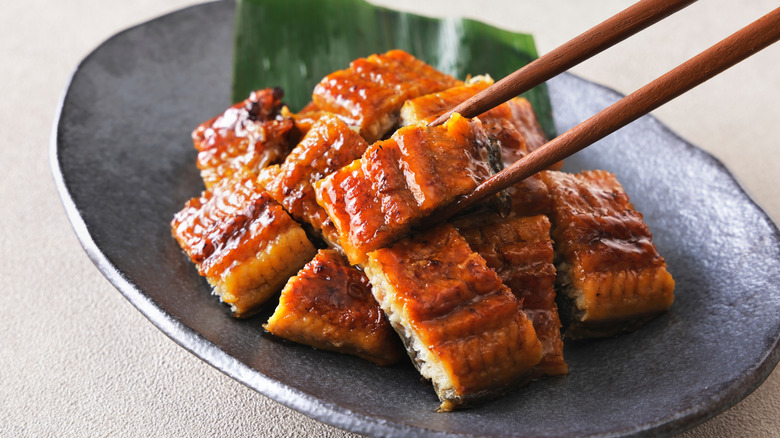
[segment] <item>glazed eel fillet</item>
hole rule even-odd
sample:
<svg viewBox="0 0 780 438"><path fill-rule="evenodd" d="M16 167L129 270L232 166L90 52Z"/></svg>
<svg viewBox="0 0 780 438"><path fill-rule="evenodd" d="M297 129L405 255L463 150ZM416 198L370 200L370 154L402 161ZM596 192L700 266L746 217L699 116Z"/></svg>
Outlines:
<svg viewBox="0 0 780 438"><path fill-rule="evenodd" d="M401 337L415 365L423 377L431 381L441 403L440 410L447 411L512 390L529 377L531 370L542 359L542 348L532 324L522 311L519 301L481 257L470 249L467 243L451 225L445 225L404 239L390 246L370 253L365 271L373 286L373 293L394 329Z"/></svg>
<svg viewBox="0 0 780 438"><path fill-rule="evenodd" d="M472 190L499 168L499 147L488 139L479 120L468 120L455 113L444 125L433 127L421 124L400 128L387 140L376 142L367 149L361 158L315 183L317 201L327 212L339 234L339 242L352 264L364 264L369 252L386 246L406 234L416 222L439 207Z"/></svg>
<svg viewBox="0 0 780 438"><path fill-rule="evenodd" d="M320 110L334 113L341 117L349 124L359 128L359 133L370 143L377 141L397 124L400 110L406 100L459 85L461 81L440 72L424 62L401 50L392 50L384 54L376 54L352 61L348 69L337 71L328 75L320 81L313 91L313 105Z"/></svg>
<svg viewBox="0 0 780 438"><path fill-rule="evenodd" d="M517 97L478 116L481 121L488 136L497 140L501 145L504 166L508 166L524 156L545 144L547 140L530 104L526 99ZM401 108L401 125L409 125L424 122L429 123L445 112L493 84L493 80L488 76L476 76L463 85L409 100ZM548 190L538 175L534 175L507 189L507 193L512 200L512 216L530 216L550 213L551 205ZM562 166L561 162L552 167L557 170Z"/></svg>
<svg viewBox="0 0 780 438"><path fill-rule="evenodd" d="M324 114L312 125L302 140L286 158L282 164L270 166L262 170L259 179L271 196L284 207L287 212L297 221L307 224L331 246L336 246L338 239L338 233L326 212L317 202L313 184L317 181L359 158L368 147L367 143L343 121L331 114Z"/></svg>
<svg viewBox="0 0 780 438"><path fill-rule="evenodd" d="M560 307L564 321L569 320L564 336L573 339L591 337L608 336L635 329L669 308L673 301L674 280L666 268L666 263L656 249L649 230L641 214L634 209L622 187L613 174L604 171L596 170L573 174L551 171L542 172L542 177L549 186L554 206L552 217L553 227L552 235L556 245Z"/></svg>
<svg viewBox="0 0 780 438"><path fill-rule="evenodd" d="M321 251L294 277L290 278L282 292L278 307L264 327L270 332L280 337L320 349L355 355L384 366L396 363L404 356L403 347L372 294L370 282L363 272L351 266L343 255L333 249Z"/></svg>
<svg viewBox="0 0 780 438"><path fill-rule="evenodd" d="M270 164L281 162L295 144L299 136L293 118L280 116L282 92L279 88L254 91L247 99L232 106L222 114L199 125L192 134L194 145L198 151L197 164L207 189L211 188L223 179L238 175L256 175L261 169Z"/></svg>
<svg viewBox="0 0 780 438"><path fill-rule="evenodd" d="M563 356L563 343L560 332L561 324L559 317L554 286L556 273L553 263L553 245L550 235L550 221L546 216L539 215L533 217L478 220L474 218L457 220L454 224L471 248L485 259L487 266L495 270L502 281L522 303L522 308L526 315L533 323L534 328L543 348L543 358L534 370L533 377L552 376L567 374L568 368Z"/></svg>
<svg viewBox="0 0 780 438"><path fill-rule="evenodd" d="M525 98L516 97L478 116L484 125L488 135L496 137L502 142L503 148L502 152L505 165L509 165L528 153L541 147L547 140L530 104ZM462 85L408 100L401 109L401 126L423 123L430 123L442 114L493 84L493 80L488 76L475 76Z"/></svg>
<svg viewBox="0 0 780 438"><path fill-rule="evenodd" d="M262 190L253 177L226 179L200 196L189 200L181 211L175 215L171 225L173 234L186 253L197 266L199 274L206 278L222 301L230 305L235 317L245 317L254 314L264 302L283 287L286 281L314 256L316 251L303 230L269 195Z"/></svg>

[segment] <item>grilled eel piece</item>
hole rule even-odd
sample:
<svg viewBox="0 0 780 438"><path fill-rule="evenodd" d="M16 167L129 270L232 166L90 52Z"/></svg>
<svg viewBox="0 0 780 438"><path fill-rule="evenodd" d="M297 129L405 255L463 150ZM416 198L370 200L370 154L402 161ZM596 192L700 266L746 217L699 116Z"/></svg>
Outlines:
<svg viewBox="0 0 780 438"><path fill-rule="evenodd" d="M433 121L439 116L457 105L470 98L494 83L493 79L487 75L481 75L470 78L463 84L458 85L439 91L413 98L406 101L403 105L400 112L400 124L403 126L418 124L422 122L429 123Z"/></svg>
<svg viewBox="0 0 780 438"><path fill-rule="evenodd" d="M197 266L199 274L206 278L222 301L230 305L235 316L240 318L249 316L256 312L264 302L283 287L288 278L296 273L316 252L303 230L259 185L252 177L226 180L187 202L182 210L176 214L171 224L173 234L185 252Z"/></svg>
<svg viewBox="0 0 780 438"><path fill-rule="evenodd" d="M511 391L528 378L532 368L542 359L542 348L531 322L522 310L519 301L480 256L471 250L466 242L451 225L446 224L421 234L413 235L390 246L370 253L365 271L373 286L372 292L394 328L401 337L413 362L423 377L430 380L441 402L440 411L448 411Z"/></svg>
<svg viewBox="0 0 780 438"><path fill-rule="evenodd" d="M376 54L352 61L348 69L337 71L328 75L313 89L313 102L319 109L337 114L350 124L359 128L359 132L370 144L381 138L397 123L400 109L404 102L411 98L446 89L462 83L456 79L436 70L424 62L401 50L392 50L383 54Z"/></svg>
<svg viewBox="0 0 780 438"><path fill-rule="evenodd" d="M517 97L510 100L478 116L482 122L487 134L500 142L504 166L508 166L524 156L545 144L547 140L530 104L526 99ZM409 100L401 108L401 125L408 125L424 122L429 123L448 110L478 93L493 84L493 80L488 76L476 76L463 85ZM534 175L507 189L512 205L511 212L512 216L530 216L549 213L552 207L547 187L538 175ZM561 168L562 161L551 167L556 170Z"/></svg>
<svg viewBox="0 0 780 438"><path fill-rule="evenodd" d="M339 233L339 242L352 264L365 264L367 253L385 246L404 236L417 221L439 207L472 190L498 169L500 148L488 139L479 120L468 120L455 113L445 124L433 127L421 124L401 128L387 140L376 142L367 149L361 158L315 183L317 202L325 209Z"/></svg>
<svg viewBox="0 0 780 438"><path fill-rule="evenodd" d="M371 292L371 284L363 272L349 265L345 257L335 250L320 250L313 260L307 264L295 277L290 278L282 292L278 307L264 327L270 332L280 337L320 349L355 355L383 366L391 365L398 362L404 355L403 347Z"/></svg>
<svg viewBox="0 0 780 438"><path fill-rule="evenodd" d="M539 364L534 368L533 377L564 375L568 373L568 368L563 356L563 343L560 332L561 326L555 299L554 281L556 272L553 263L553 245L550 236L550 221L546 216L540 215L532 217L500 219L491 215L481 220L475 217L457 219L453 224L468 243L472 249L485 259L487 266L494 269L503 282L522 303L523 311L532 322L543 349L543 357Z"/></svg>
<svg viewBox="0 0 780 438"><path fill-rule="evenodd" d="M573 174L551 171L542 172L542 178L549 186L554 206L552 217L553 227L552 235L556 245L559 295L562 317L568 325L563 336L573 339L608 336L635 329L669 308L673 301L674 280L666 268L666 263L653 244L651 234L640 213L634 209L622 187L613 174L599 170Z"/></svg>
<svg viewBox="0 0 780 438"><path fill-rule="evenodd" d="M524 98L516 97L478 116L483 123L489 136L494 136L502 142L504 164L508 166L527 154L537 149L547 142L546 137L529 102ZM493 79L485 75L472 77L463 85L411 99L405 102L401 110L401 125L405 126L423 122L430 123L442 114L493 84Z"/></svg>
<svg viewBox="0 0 780 438"><path fill-rule="evenodd" d="M220 180L231 177L235 174L256 175L261 169L270 164L281 162L296 143L300 136L291 117L283 117L279 114L282 107L281 99L284 93L278 87L252 92L247 99L232 106L222 114L199 125L192 134L194 145L198 151L197 164L207 189L214 187Z"/></svg>
<svg viewBox="0 0 780 438"><path fill-rule="evenodd" d="M332 222L323 208L317 204L313 184L317 181L359 158L368 147L367 143L336 116L329 114L324 114L315 122L301 141L287 157L281 165L270 166L261 172L260 181L271 196L284 207L287 212L296 220L308 224L332 246L337 245L338 233Z"/></svg>

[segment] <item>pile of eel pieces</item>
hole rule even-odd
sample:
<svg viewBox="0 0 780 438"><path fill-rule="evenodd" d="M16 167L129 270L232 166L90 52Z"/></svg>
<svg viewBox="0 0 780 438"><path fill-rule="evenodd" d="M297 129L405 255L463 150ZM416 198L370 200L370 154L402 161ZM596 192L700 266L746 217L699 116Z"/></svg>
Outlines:
<svg viewBox="0 0 780 438"><path fill-rule="evenodd" d="M493 83L487 75L460 81L398 49L353 61L348 68L325 76L314 89L311 103L295 114L283 104L281 89L260 90L194 130L193 138L206 191L189 201L171 222L174 237L236 318L250 317L278 296L278 307L263 327L273 335L317 348L355 355L386 367L407 356L435 389L442 411L450 411L512 390L530 379L568 374L562 340L609 336L634 329L670 308L675 285L640 213L635 210L615 176L600 169L573 174L560 172L560 164L530 177L481 206L432 229L420 230L414 226L437 209L468 193L502 168L544 145L546 138L527 99L515 98L471 120L455 114L444 124L432 128L427 123Z"/></svg>

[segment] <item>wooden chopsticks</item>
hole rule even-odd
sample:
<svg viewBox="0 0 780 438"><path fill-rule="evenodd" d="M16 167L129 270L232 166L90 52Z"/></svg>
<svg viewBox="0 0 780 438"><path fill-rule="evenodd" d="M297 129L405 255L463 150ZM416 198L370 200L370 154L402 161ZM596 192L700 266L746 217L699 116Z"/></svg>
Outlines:
<svg viewBox="0 0 780 438"><path fill-rule="evenodd" d="M471 193L440 209L427 218L423 226L429 226L442 221L486 198L544 169L584 148L718 74L759 51L780 40L780 7L754 22L648 84L557 137L482 183Z"/></svg>
<svg viewBox="0 0 780 438"><path fill-rule="evenodd" d="M604 50L695 2L697 0L642 0L576 37L502 79L483 91L462 103L433 121L430 125L435 126L445 122L455 111L467 118L474 117L538 85Z"/></svg>

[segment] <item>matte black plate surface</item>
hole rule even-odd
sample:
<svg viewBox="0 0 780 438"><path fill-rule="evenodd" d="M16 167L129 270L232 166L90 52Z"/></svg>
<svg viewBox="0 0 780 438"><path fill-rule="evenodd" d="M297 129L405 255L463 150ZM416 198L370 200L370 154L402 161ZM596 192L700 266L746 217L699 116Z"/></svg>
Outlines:
<svg viewBox="0 0 780 438"><path fill-rule="evenodd" d="M122 32L104 43L81 63L69 84L52 137L52 166L66 210L87 253L109 280L148 318L175 341L210 364L261 393L314 418L348 430L375 435L472 435L523 436L671 434L695 425L736 403L762 382L777 363L780 332L780 241L777 228L718 161L670 132L648 116L568 160L567 170L600 168L615 172L647 221L678 285L672 310L636 333L608 340L566 346L565 355L571 367L569 376L536 382L514 394L472 410L444 414L436 413L437 397L409 365L382 369L362 360L274 340L259 327L268 313L242 322L230 317L171 237L168 222L187 200L202 189L189 132L199 123L221 112L229 104L234 3L219 2L186 9ZM565 74L549 83L557 128L560 133L621 97L614 92Z"/></svg>

